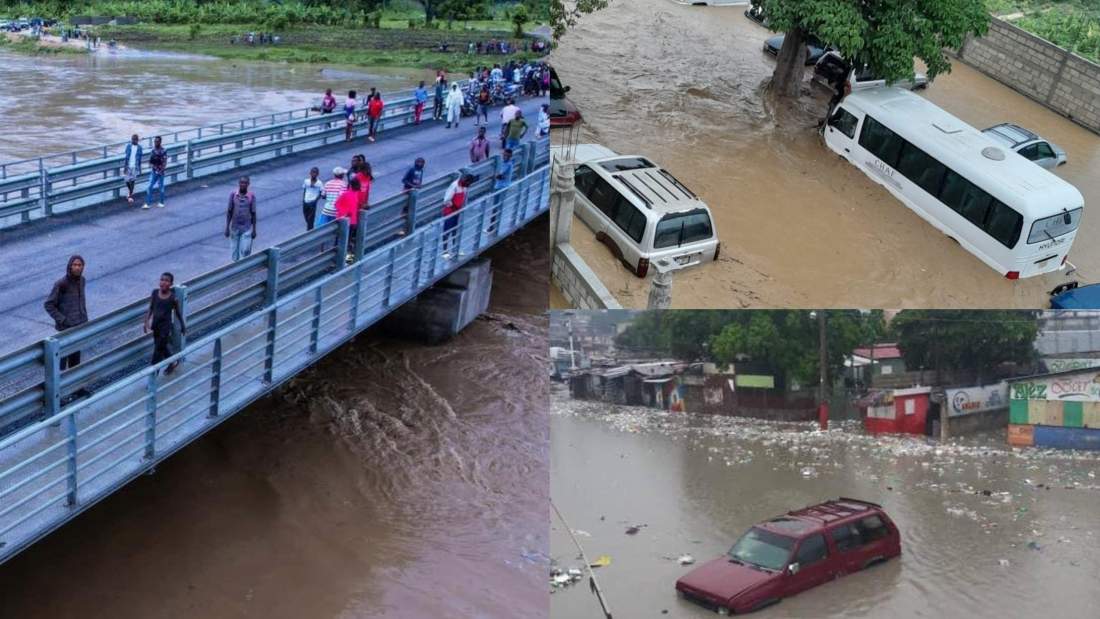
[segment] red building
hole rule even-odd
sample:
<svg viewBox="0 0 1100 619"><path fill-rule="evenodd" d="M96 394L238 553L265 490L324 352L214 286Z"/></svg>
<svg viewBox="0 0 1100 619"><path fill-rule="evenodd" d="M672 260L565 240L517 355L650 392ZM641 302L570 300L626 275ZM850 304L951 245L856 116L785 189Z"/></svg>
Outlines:
<svg viewBox="0 0 1100 619"><path fill-rule="evenodd" d="M927 434L931 387L917 387L880 392L877 397L861 406L866 430L871 433L894 433Z"/></svg>

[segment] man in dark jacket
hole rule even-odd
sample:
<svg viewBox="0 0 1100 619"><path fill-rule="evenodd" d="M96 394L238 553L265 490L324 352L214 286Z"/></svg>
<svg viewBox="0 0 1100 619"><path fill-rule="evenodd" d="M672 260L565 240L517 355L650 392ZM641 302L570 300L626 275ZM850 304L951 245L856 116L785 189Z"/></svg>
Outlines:
<svg viewBox="0 0 1100 619"><path fill-rule="evenodd" d="M68 262L66 275L55 283L43 306L54 321L57 330L62 331L78 326L88 321L85 297L84 259L78 255L72 255ZM60 369L64 370L74 367L80 363L80 351L76 351L61 359Z"/></svg>

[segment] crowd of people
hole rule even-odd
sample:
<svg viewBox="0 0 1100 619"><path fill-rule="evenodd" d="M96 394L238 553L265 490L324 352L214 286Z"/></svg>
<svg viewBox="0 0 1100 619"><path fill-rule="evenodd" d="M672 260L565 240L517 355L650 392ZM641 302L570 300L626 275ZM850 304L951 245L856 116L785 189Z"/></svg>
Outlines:
<svg viewBox="0 0 1100 619"><path fill-rule="evenodd" d="M338 219L348 219L351 245L361 232L359 214L370 209L370 191L375 180L371 165L363 154L355 154L347 167L335 166L329 179L322 180L319 167L311 167L301 186L302 214L306 231ZM136 204L137 179L147 170L149 176L141 209L165 208L165 176L170 157L159 135L147 153L138 134L133 134L123 150L122 169L129 204ZM59 332L87 323L85 259L76 254L68 260L65 276L55 282L43 306ZM241 176L228 198L223 233L228 242L232 262L250 256L258 233L258 201L248 176ZM173 274L165 271L151 294L142 327L154 337L153 365L172 356L173 319L178 321L181 335L186 329L175 292ZM500 112L500 159L493 172L493 191L505 190L513 183L517 168L513 155L531 131L520 107L510 98ZM441 257L448 261L456 256L459 215L466 203L469 189L479 178L467 172L456 177L446 190L440 214L444 219ZM457 82L449 84L445 72L438 72L435 85L433 120L448 120L447 128L458 128L465 96ZM475 120L476 134L468 145L469 162L474 165L491 159L494 148L488 136L488 110L483 109ZM384 105L381 94L374 89L364 99L368 124L367 141L375 142ZM409 192L422 188L427 160L418 156L401 178L402 191ZM519 73L527 69L498 66L477 71L472 82L477 85L508 73ZM356 107L360 105L356 91L350 91L344 105L349 141L353 136ZM415 93L414 123L420 124L430 95L423 81ZM542 136L549 132L548 105L542 105L536 134ZM62 357L61 370L72 369L81 362L79 350ZM322 101L322 110L335 113L337 104L330 88ZM499 216L499 195L490 206L489 230L494 229ZM176 363L164 369L171 374ZM86 395L85 389L75 395Z"/></svg>

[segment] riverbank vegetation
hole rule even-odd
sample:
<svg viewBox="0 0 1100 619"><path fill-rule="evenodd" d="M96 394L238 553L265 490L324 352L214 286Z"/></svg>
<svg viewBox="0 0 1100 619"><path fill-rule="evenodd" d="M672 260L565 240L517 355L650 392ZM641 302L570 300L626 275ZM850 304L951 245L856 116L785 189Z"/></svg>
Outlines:
<svg viewBox="0 0 1100 619"><path fill-rule="evenodd" d="M205 54L229 59L447 69L460 72L507 59L526 60L537 56L524 50L531 42L523 31L549 23L551 0L386 0L353 0L338 4L312 0L226 0L204 1L162 0L88 0L80 3L45 0L18 2L0 0L0 15L53 17L69 22L86 23L86 18L115 19L118 23L87 26L96 36L132 47ZM504 56L467 53L469 46L503 39L520 52ZM278 43L272 43L270 35L279 35ZM259 33L267 34L260 44ZM254 33L251 44L247 34Z"/></svg>

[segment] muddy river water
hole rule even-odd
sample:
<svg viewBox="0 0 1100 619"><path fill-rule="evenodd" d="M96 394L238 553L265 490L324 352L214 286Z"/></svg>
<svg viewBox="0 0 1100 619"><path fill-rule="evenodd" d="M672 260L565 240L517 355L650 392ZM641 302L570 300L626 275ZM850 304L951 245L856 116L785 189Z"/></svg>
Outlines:
<svg viewBox="0 0 1100 619"><path fill-rule="evenodd" d="M1094 454L1006 448L1002 434L963 439L941 447L920 437L869 438L848 421L823 434L808 424L775 423L726 417L695 416L569 400L568 391L554 387L551 406L551 498L571 525L590 560L608 554L612 564L595 570L616 617L714 618L713 612L676 597L674 582L694 566L681 566L677 559L686 552L701 563L724 553L749 526L764 519L829 498L849 496L881 503L902 532L902 557L799 594L753 616L772 618L895 617L899 619L947 617L1096 617L1100 612L1100 517L1100 459ZM585 582L552 593L550 617L576 619L601 617ZM560 521L551 528L551 555L562 567L577 566L576 551ZM624 534L629 526L641 526L638 535Z"/></svg>
<svg viewBox="0 0 1100 619"><path fill-rule="evenodd" d="M775 64L760 48L770 32L742 16L743 7L692 7L664 0L613 1L607 9L583 18L564 40L552 59L585 117L581 140L603 143L619 153L646 154L670 170L710 204L723 246L720 262L676 274L672 307L851 307L1037 307L1046 305L1045 292L1067 279L1061 272L1018 282L1005 280L914 214L858 170L826 149L814 127L830 96L820 88L792 109L769 105L760 92ZM1075 278L1090 282L1100 281L1100 217L1089 215L1090 205L1100 200L1100 138L959 62L951 74L940 76L922 95L978 128L1008 121L1028 127L1066 149L1070 162L1056 171L1085 195L1086 214L1069 259L1081 269ZM612 292L630 307L644 306L649 283L627 272L579 221L574 222L574 244Z"/></svg>
<svg viewBox="0 0 1100 619"><path fill-rule="evenodd" d="M168 460L153 474L136 481L0 567L0 618L129 617L289 618L453 617L505 619L546 616L548 437L546 406L548 227L543 217L492 250L494 288L489 312L451 342L434 347L390 338L375 328ZM243 67L221 61L160 56L27 58L0 52L0 111L7 139L0 142L0 158L7 159L115 140L139 127L184 127L310 103L322 87L408 86L416 72L309 73L300 66L258 65Z"/></svg>

